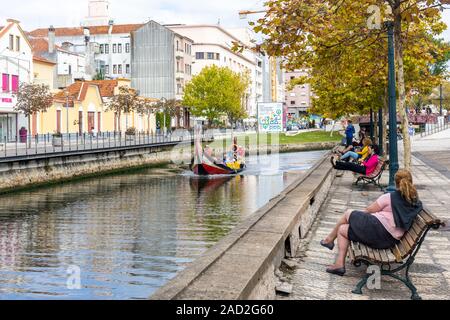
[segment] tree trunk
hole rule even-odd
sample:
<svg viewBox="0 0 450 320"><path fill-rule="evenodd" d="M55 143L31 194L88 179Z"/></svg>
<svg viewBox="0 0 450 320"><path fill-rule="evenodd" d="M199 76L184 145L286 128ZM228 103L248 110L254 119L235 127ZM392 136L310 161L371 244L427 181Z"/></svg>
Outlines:
<svg viewBox="0 0 450 320"><path fill-rule="evenodd" d="M27 142L26 145L28 144L28 147L31 148L31 134L32 136L31 129L31 114L30 114L27 116L28 120L28 135L30 136L29 145ZM7 139L5 142L5 150L6 148ZM28 140L28 137L25 138Z"/></svg>
<svg viewBox="0 0 450 320"><path fill-rule="evenodd" d="M406 110L406 95L404 73L403 53L402 30L402 26L401 9L398 5L394 10L394 26L395 48L395 56L397 63L398 68L397 69L398 91L399 92L398 103L398 111L401 119L403 139L404 149L404 166L406 170L411 170L411 143L408 131L409 123L408 116Z"/></svg>

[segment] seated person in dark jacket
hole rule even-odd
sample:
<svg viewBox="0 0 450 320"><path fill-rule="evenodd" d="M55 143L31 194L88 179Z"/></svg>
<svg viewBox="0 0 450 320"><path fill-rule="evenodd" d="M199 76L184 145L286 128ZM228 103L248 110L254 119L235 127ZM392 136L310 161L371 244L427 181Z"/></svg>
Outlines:
<svg viewBox="0 0 450 320"><path fill-rule="evenodd" d="M410 172L406 170L399 170L395 177L395 181L397 192L384 194L364 211L356 211L348 210L339 221L328 237L319 243L330 250L334 249L336 238L338 243L339 254L335 263L326 270L326 272L342 276L346 273L345 262L349 245L351 241L360 243L375 249L388 249L398 244L404 235L412 226L417 215L424 209L420 200Z"/></svg>
<svg viewBox="0 0 450 320"><path fill-rule="evenodd" d="M361 164L342 161L336 161L334 156L330 159L334 169L339 170L350 171L364 175L369 175L373 173L378 165L379 161L378 155L379 149L377 145L369 146L369 155L365 161Z"/></svg>

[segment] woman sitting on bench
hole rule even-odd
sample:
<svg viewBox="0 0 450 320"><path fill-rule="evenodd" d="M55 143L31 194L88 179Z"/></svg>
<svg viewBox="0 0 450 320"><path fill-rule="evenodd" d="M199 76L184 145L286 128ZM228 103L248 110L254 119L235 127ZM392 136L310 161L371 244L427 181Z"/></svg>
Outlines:
<svg viewBox="0 0 450 320"><path fill-rule="evenodd" d="M363 141L363 146L361 150L359 151L349 151L344 154L340 159L340 161L348 160L347 159L351 158L355 160L359 160L364 161L368 158L369 154L369 148L372 144L372 140L369 138L365 138Z"/></svg>
<svg viewBox="0 0 450 320"><path fill-rule="evenodd" d="M372 204L364 211L356 211L348 210L345 214L339 221L333 230L326 239L321 241L320 244L328 249L333 250L337 238L339 253L336 262L326 270L329 273L342 276L346 273L345 264L345 260L350 242L351 241L360 243L374 249L388 249L398 244L404 235L411 227L416 217L423 209L422 203L420 202L417 191L414 185L411 173L406 170L399 170L395 177L397 191L393 193L388 193L381 196L376 202Z"/></svg>
<svg viewBox="0 0 450 320"><path fill-rule="evenodd" d="M334 169L339 170L343 170L352 171L356 173L362 174L367 176L373 173L378 165L379 160L378 155L379 149L377 145L368 146L368 156L366 160L361 164L342 161L336 161L334 156L330 159Z"/></svg>

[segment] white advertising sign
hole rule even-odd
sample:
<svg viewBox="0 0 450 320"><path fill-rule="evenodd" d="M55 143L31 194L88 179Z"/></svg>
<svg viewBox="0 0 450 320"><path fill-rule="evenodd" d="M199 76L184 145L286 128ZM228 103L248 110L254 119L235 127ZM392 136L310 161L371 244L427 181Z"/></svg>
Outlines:
<svg viewBox="0 0 450 320"><path fill-rule="evenodd" d="M258 123L260 132L283 132L283 103L258 103Z"/></svg>

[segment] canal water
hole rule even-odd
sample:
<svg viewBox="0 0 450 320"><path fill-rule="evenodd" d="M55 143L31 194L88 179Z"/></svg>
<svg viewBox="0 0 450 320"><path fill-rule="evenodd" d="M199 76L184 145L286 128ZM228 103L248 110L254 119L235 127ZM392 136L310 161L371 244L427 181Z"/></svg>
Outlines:
<svg viewBox="0 0 450 320"><path fill-rule="evenodd" d="M85 180L14 194L0 196L0 299L145 299L233 229L239 223L277 195L314 164L325 153L321 152L304 152L269 156L264 158L249 158L248 168L243 175L235 177L199 178L188 172L181 173L169 170L143 170L132 173Z"/></svg>

